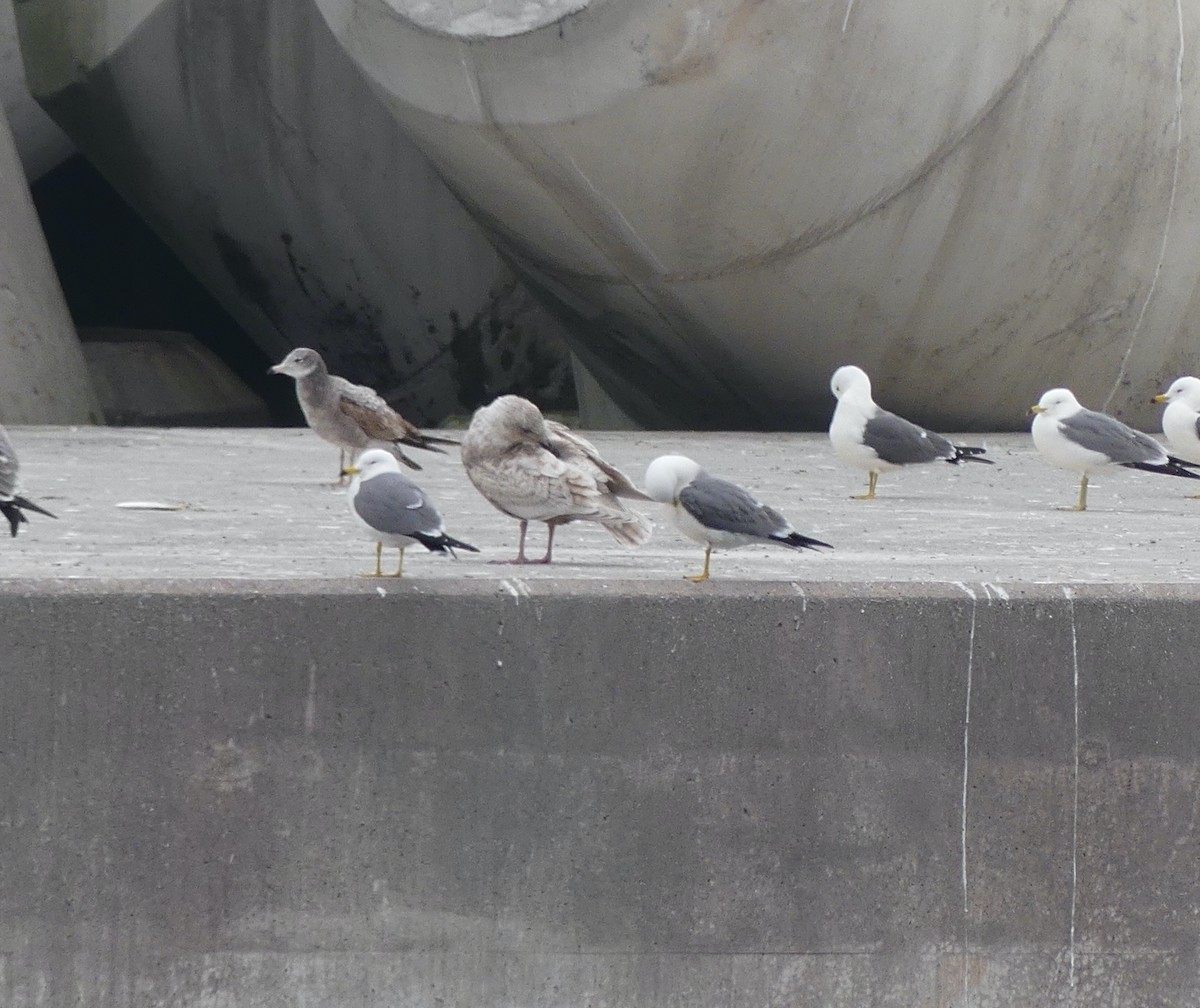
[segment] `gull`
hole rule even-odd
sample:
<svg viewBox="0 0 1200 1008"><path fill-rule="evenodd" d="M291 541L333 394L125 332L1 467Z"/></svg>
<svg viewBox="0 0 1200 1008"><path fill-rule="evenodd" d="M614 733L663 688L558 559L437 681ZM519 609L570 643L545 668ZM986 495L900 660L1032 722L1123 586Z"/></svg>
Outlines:
<svg viewBox="0 0 1200 1008"><path fill-rule="evenodd" d="M287 375L295 379L297 396L307 423L319 436L340 449L339 473L348 451L351 461L358 452L372 445L387 444L390 451L409 468L420 470L422 466L406 455L400 446L405 445L444 454L439 445L458 445L456 441L426 434L395 411L373 389L330 374L320 354L311 348L295 348L278 364L269 369L270 373Z"/></svg>
<svg viewBox="0 0 1200 1008"><path fill-rule="evenodd" d="M510 564L550 564L555 527L574 521L594 521L605 527L623 546L640 546L650 539L652 524L641 514L626 507L619 498L649 500L623 473L603 460L593 445L563 424L545 419L535 403L515 395L503 395L475 412L462 444L461 458L469 479L484 497L501 512L520 521L518 556ZM530 560L524 555L528 521L544 521L548 527L546 554L539 560Z"/></svg>
<svg viewBox="0 0 1200 1008"><path fill-rule="evenodd" d="M10 525L11 537L16 537L20 524L29 522L22 511L29 510L53 518L57 517L19 493L19 463L14 449L4 428L0 426L0 512Z"/></svg>
<svg viewBox="0 0 1200 1008"><path fill-rule="evenodd" d="M852 496L858 500L874 500L878 475L882 472L910 465L942 461L953 464L964 460L992 464L991 460L980 457L986 448L956 445L941 435L924 429L897 415L882 409L873 401L870 379L860 367L849 365L837 368L831 379L831 390L838 401L829 427L829 437L836 454L846 464L865 470L869 476L867 494Z"/></svg>
<svg viewBox="0 0 1200 1008"><path fill-rule="evenodd" d="M393 577L402 577L404 550L417 542L430 551L448 553L454 558L454 548L478 553L478 548L446 535L442 518L423 490L401 472L398 462L390 452L374 448L363 453L357 463L346 468L344 474L352 477L347 494L351 515L366 529L369 538L376 542L376 568L366 576L381 577L381 556L384 545L399 549L398 567Z"/></svg>
<svg viewBox="0 0 1200 1008"><path fill-rule="evenodd" d="M1107 465L1114 465L1177 476L1200 479L1200 475L1185 468L1189 463L1169 454L1152 438L1103 413L1085 409L1070 390L1063 388L1047 390L1030 412L1035 415L1031 432L1036 448L1052 464L1081 473L1079 498L1076 505L1062 510L1085 511L1089 474Z"/></svg>
<svg viewBox="0 0 1200 1008"><path fill-rule="evenodd" d="M1162 428L1171 449L1178 457L1190 463L1200 464L1200 378L1185 376L1175 380L1165 393L1155 396L1150 402L1167 404L1162 416ZM1191 499L1200 499L1194 495Z"/></svg>
<svg viewBox="0 0 1200 1008"><path fill-rule="evenodd" d="M705 546L704 568L700 574L685 576L693 583L708 581L711 552L714 548L729 549L761 542L772 542L795 549L832 548L829 544L797 532L779 512L763 504L739 485L708 473L695 461L681 455L666 455L655 459L648 465L644 484L651 499L670 506L672 519L682 534Z"/></svg>

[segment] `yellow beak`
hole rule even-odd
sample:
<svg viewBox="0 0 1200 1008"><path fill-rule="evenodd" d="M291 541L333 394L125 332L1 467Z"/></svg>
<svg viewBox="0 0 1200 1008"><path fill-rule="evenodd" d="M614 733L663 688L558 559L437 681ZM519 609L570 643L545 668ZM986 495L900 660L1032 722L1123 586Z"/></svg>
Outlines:
<svg viewBox="0 0 1200 1008"><path fill-rule="evenodd" d="M1044 408L1039 405L1034 405L1029 408L1028 414L1031 415L1040 414L1046 412L1045 408Z"/></svg>
<svg viewBox="0 0 1200 1008"><path fill-rule="evenodd" d="M340 475L343 476L353 476L357 475L362 471L357 467L352 465L342 469Z"/></svg>
<svg viewBox="0 0 1200 1008"><path fill-rule="evenodd" d="M1150 402L1155 404L1162 403L1167 401L1167 396L1164 394L1160 394L1153 397Z"/></svg>

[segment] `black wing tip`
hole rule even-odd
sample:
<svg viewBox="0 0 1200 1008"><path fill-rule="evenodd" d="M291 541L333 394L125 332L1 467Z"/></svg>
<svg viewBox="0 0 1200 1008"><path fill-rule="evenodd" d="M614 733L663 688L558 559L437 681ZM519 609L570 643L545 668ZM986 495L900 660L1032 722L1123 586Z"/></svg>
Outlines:
<svg viewBox="0 0 1200 1008"><path fill-rule="evenodd" d="M20 524L29 522L22 511L29 510L56 519L57 516L38 505L21 496L15 496L9 500L0 501L0 514L8 521L10 528L10 537L16 538Z"/></svg>
<svg viewBox="0 0 1200 1008"><path fill-rule="evenodd" d="M815 549L820 548L835 549L832 545L811 537L796 532L792 532L786 536L772 536L773 541L798 549Z"/></svg>
<svg viewBox="0 0 1200 1008"><path fill-rule="evenodd" d="M982 457L988 449L982 447L972 446L954 445L955 454L954 458L946 460L956 465L960 461L978 462L985 464L995 464L993 459Z"/></svg>
<svg viewBox="0 0 1200 1008"><path fill-rule="evenodd" d="M412 533L412 537L419 542L429 550L435 552L448 552L453 558L455 548L476 553L480 552L479 548L443 534L434 536L423 533Z"/></svg>
<svg viewBox="0 0 1200 1008"><path fill-rule="evenodd" d="M1170 458L1166 464L1159 464L1139 462L1120 463L1125 467L1139 470L1192 479L1200 479L1200 474L1187 467L1194 464L1186 463L1181 460Z"/></svg>

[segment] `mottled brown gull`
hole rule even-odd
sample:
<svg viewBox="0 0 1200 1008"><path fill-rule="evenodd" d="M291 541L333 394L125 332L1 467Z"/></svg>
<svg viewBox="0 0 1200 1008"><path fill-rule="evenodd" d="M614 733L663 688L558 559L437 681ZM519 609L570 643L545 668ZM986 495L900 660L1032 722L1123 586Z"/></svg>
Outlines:
<svg viewBox="0 0 1200 1008"><path fill-rule="evenodd" d="M504 395L476 411L462 443L462 460L470 481L495 508L521 522L518 555L511 563L550 563L556 526L574 521L592 521L603 525L623 546L640 546L650 539L652 524L645 516L626 507L620 498L649 500L623 473L602 459L593 445L561 423L545 419L535 404L516 395ZM524 555L528 521L544 521L548 527L547 553L539 560L530 560Z"/></svg>
<svg viewBox="0 0 1200 1008"><path fill-rule="evenodd" d="M438 445L458 445L454 440L428 435L403 417L372 389L330 374L318 351L301 347L293 350L278 364L269 369L272 373L287 375L295 379L298 400L308 425L322 438L337 446L344 456L338 461L340 473L347 451L352 461L358 452L369 447L384 447L410 468L420 470L421 466L403 452L401 445L446 454Z"/></svg>

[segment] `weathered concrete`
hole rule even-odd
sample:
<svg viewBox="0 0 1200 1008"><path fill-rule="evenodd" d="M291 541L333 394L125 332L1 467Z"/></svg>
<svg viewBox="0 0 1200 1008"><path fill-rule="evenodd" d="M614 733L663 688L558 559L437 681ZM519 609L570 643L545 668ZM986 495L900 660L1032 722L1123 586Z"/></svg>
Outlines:
<svg viewBox="0 0 1200 1008"><path fill-rule="evenodd" d="M1185 482L1126 473L1103 480L1086 515L1051 510L1074 495L1070 481L1033 458L1027 437L989 438L1000 465L907 474L872 505L847 500L859 477L833 468L827 443L815 437L594 435L605 454L633 471L659 451L680 448L753 486L839 549L826 558L750 549L719 556L709 585L683 582L699 552L663 530L646 550L626 554L586 528L561 530L561 562L546 570L486 566L513 548L516 528L477 500L453 458L422 473L456 533L486 550L456 563L414 556L408 579L382 582L349 576L369 555L344 518L345 497L316 482L330 475L335 452L306 432L56 430L14 429L30 495L60 511L0 545L0 938L0 1001L13 1008L215 1006L773 1006L796 1008L1188 1005L1200 999L1197 946L1200 687L1196 679L1200 550ZM159 496L196 505L173 514L118 511L115 501Z"/></svg>
<svg viewBox="0 0 1200 1008"><path fill-rule="evenodd" d="M514 35L507 4L378 0L315 0L342 44L390 102L393 113L544 297L577 319L576 350L627 412L648 426L798 428L828 416L827 380L835 365L859 362L892 390L892 406L936 426L1013 429L1032 393L1059 383L1147 423L1146 389L1194 367L1200 165L1189 155L1200 88L1190 57L1200 49L1200 22L1174 3L1126 8L1067 0L858 2L599 0L581 4L527 3L531 16Z"/></svg>
<svg viewBox="0 0 1200 1008"><path fill-rule="evenodd" d="M79 343L41 231L7 122L0 110L0 234L0 424L98 422L101 418L99 406L91 387Z"/></svg>
<svg viewBox="0 0 1200 1008"><path fill-rule="evenodd" d="M34 180L66 159L74 149L70 141L45 113L29 93L19 50L12 0L0 0L0 106L7 117L27 179Z"/></svg>
<svg viewBox="0 0 1200 1008"><path fill-rule="evenodd" d="M298 344L324 350L335 372L373 385L410 418L429 425L511 387L548 397L570 381L560 324L529 295L418 149L398 130L359 69L350 62L309 0L221 0L196 4L187 0L21 0L16 15L32 91L86 155L273 361Z"/></svg>

